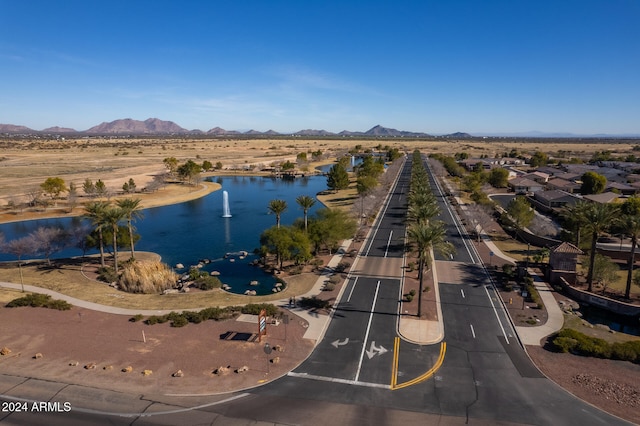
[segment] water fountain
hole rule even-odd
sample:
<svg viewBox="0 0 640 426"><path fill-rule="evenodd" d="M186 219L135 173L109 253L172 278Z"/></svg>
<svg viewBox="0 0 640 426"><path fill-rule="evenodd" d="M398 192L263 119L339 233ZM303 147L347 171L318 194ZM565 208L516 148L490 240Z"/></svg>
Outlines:
<svg viewBox="0 0 640 426"><path fill-rule="evenodd" d="M228 197L228 193L227 191L223 191L223 213L222 218L227 218L232 217L231 213L230 212Z"/></svg>

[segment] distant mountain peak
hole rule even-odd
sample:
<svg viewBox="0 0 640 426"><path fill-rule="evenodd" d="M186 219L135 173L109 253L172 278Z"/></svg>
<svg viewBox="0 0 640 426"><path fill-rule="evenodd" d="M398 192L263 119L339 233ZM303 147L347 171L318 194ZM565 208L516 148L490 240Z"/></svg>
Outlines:
<svg viewBox="0 0 640 426"><path fill-rule="evenodd" d="M115 120L111 122L104 122L85 131L85 133L98 134L165 134L188 133L189 131L179 126L175 123L171 121L166 121L155 118L150 118L144 121L127 118Z"/></svg>

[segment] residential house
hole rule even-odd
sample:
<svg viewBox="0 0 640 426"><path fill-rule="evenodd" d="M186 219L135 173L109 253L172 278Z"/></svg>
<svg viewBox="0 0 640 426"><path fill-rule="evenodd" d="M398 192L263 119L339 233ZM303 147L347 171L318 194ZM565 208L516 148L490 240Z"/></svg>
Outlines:
<svg viewBox="0 0 640 426"><path fill-rule="evenodd" d="M533 180L529 179L525 177L517 177L508 181L508 185L511 190L517 194L527 194L534 193L538 191L542 191L544 189L544 185Z"/></svg>

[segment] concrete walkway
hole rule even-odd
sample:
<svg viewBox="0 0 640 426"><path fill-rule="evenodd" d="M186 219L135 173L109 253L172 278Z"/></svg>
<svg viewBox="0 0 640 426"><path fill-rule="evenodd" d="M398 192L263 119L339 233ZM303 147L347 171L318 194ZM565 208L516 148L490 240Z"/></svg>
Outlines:
<svg viewBox="0 0 640 426"><path fill-rule="evenodd" d="M564 315L550 289L546 283L530 267L527 272L534 278L534 285L541 297L546 309L548 317L546 323L541 325L529 327L517 326L515 327L519 337L523 344L530 345L540 346L540 340L560 330L564 324Z"/></svg>

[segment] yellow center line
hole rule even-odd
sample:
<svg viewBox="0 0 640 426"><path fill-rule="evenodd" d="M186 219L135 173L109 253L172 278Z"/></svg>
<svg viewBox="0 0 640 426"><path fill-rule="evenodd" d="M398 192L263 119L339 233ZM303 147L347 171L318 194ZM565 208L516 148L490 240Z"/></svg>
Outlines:
<svg viewBox="0 0 640 426"><path fill-rule="evenodd" d="M393 390L404 388L424 381L431 377L441 366L443 364L446 351L446 342L441 342L439 355L433 367L423 374L406 382L398 384L397 382L399 355L399 347L400 341L399 337L396 337L394 343L394 350L391 383L390 388Z"/></svg>

